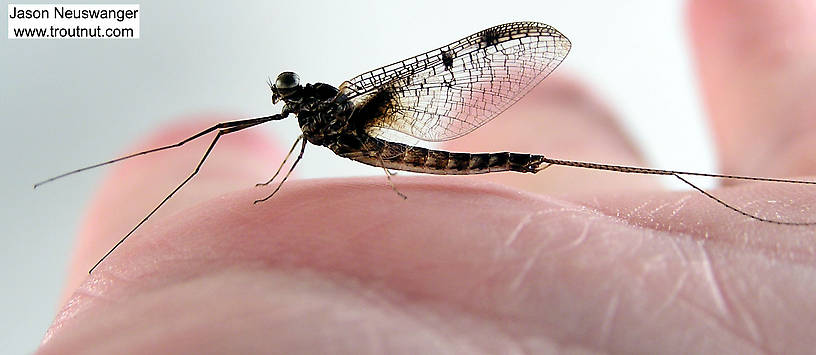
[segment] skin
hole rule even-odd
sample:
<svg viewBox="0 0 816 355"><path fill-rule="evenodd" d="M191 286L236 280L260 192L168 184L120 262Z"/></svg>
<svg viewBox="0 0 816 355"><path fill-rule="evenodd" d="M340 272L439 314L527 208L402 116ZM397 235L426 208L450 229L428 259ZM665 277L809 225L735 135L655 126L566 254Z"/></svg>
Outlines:
<svg viewBox="0 0 816 355"><path fill-rule="evenodd" d="M272 190L247 188L267 177L284 152L253 131L225 137L201 174L89 277L87 268L189 172L207 143L118 165L101 187L80 234L65 293L66 301L38 352L43 353L255 352L410 353L440 352L711 353L808 353L816 346L812 331L816 325L816 228L782 226L752 221L720 206L694 192L664 192L651 178L555 168L538 175L506 175L464 178L397 176L394 183L410 198L401 202L380 178L291 181L269 202L257 205L250 202ZM723 171L741 175L814 177L816 105L811 98L816 85L816 6L812 1L762 2L700 0L689 4L689 23L705 101L715 130ZM577 84L563 79L547 84L491 126L448 147L462 150L494 148L480 145L482 139L512 150L514 141L534 142L523 150L565 157L569 154L642 165L642 159L600 104ZM735 183L710 192L760 214L796 221L815 220L816 189L807 186ZM142 143L144 147L174 141L204 126L201 121L168 129ZM544 121L553 137L535 140L512 138ZM552 149L559 138L565 150Z"/></svg>

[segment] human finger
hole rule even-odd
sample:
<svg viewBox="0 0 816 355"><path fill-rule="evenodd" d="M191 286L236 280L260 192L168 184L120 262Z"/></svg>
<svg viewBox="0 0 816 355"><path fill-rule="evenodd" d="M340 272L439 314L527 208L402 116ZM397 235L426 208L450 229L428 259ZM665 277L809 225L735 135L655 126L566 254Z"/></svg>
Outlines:
<svg viewBox="0 0 816 355"><path fill-rule="evenodd" d="M803 176L816 174L816 101L811 99L816 86L816 5L812 0L771 1L693 0L689 5L689 22L705 101L711 118L723 172L731 174L766 176Z"/></svg>

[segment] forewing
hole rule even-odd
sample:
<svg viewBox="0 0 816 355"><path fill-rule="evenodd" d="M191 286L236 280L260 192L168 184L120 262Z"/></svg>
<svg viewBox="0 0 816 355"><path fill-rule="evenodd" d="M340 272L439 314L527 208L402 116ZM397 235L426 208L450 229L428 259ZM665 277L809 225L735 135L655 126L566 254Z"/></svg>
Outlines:
<svg viewBox="0 0 816 355"><path fill-rule="evenodd" d="M471 132L511 106L526 94L557 67L568 53L571 45L567 38L550 26L533 22L518 22L495 26L434 50L362 74L342 84L340 88L354 103L360 114L365 114L365 125L370 133L377 134L393 130L427 141L442 141L456 138Z"/></svg>

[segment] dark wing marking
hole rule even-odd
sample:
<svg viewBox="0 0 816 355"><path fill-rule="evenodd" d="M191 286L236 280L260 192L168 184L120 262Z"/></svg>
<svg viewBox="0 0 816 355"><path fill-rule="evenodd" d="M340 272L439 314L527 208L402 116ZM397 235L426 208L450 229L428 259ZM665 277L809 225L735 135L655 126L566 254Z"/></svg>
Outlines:
<svg viewBox="0 0 816 355"><path fill-rule="evenodd" d="M560 64L570 50L571 44L565 36L548 25L532 22L517 22L495 26L434 50L362 74L342 84L340 90L350 98L358 110L352 119L365 120L364 125L369 133L376 135L392 130L428 141L442 141L457 138L478 128L511 106L538 84Z"/></svg>

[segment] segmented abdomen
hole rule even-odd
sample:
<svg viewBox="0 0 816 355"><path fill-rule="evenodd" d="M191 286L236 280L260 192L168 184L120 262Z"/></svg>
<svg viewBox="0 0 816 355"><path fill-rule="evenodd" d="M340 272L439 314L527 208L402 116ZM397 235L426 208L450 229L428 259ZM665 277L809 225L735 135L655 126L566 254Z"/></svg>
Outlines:
<svg viewBox="0 0 816 355"><path fill-rule="evenodd" d="M463 153L435 150L382 140L372 137L343 136L334 143L328 145L337 155L370 165L380 167L397 170L443 175L461 175L480 174L493 172L510 171L536 173L542 164L543 156L508 152L486 153Z"/></svg>

